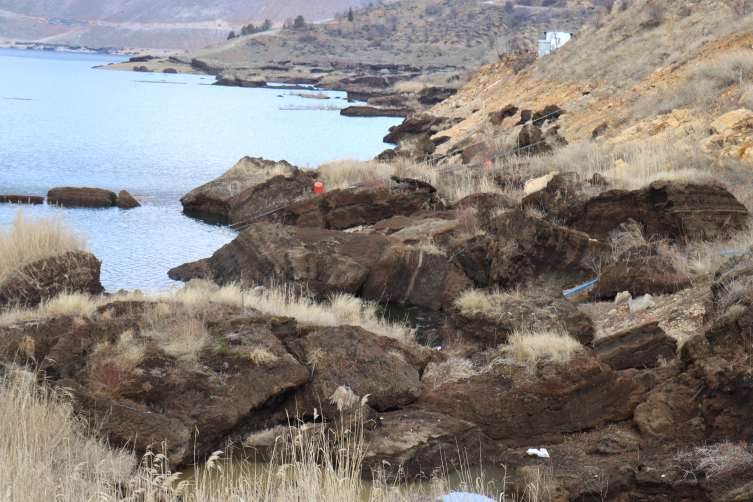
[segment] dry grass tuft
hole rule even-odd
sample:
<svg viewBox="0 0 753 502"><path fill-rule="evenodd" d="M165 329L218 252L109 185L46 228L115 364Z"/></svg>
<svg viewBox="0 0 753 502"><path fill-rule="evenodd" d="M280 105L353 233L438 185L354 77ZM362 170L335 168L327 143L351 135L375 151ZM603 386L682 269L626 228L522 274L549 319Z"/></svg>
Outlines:
<svg viewBox="0 0 753 502"><path fill-rule="evenodd" d="M274 354L268 350L264 348L254 348L247 356L252 362L258 366L261 366L273 363L279 358Z"/></svg>
<svg viewBox="0 0 753 502"><path fill-rule="evenodd" d="M441 363L430 363L427 365L421 381L426 381L433 382L433 387L435 390L446 383L453 383L470 378L483 373L483 370L478 370L470 360L461 358L451 358L446 361Z"/></svg>
<svg viewBox="0 0 753 502"><path fill-rule="evenodd" d="M518 360L525 363L532 369L537 369L540 363L552 362L564 364L569 362L572 358L582 347L580 343L565 332L549 330L517 330L509 336L507 345L499 347L500 352L513 355Z"/></svg>
<svg viewBox="0 0 753 502"><path fill-rule="evenodd" d="M519 286L508 290L501 290L497 285L489 291L477 289L465 290L454 302L455 306L464 312L480 312L490 317L500 315L504 310L504 305L508 303L518 303L522 301L524 296Z"/></svg>
<svg viewBox="0 0 753 502"><path fill-rule="evenodd" d="M14 272L26 265L42 259L73 251L88 251L87 238L85 234L74 230L66 223L62 212L43 217L31 217L23 209L19 209L16 217L11 224L0 228L0 284L4 283Z"/></svg>
<svg viewBox="0 0 753 502"><path fill-rule="evenodd" d="M178 306L169 303L158 302L145 315L149 327L141 334L155 341L159 347L169 354L184 360L195 360L199 352L208 344L210 337L201 313L183 310Z"/></svg>
<svg viewBox="0 0 753 502"><path fill-rule="evenodd" d="M400 166L396 163L390 163L378 162L373 160L367 161L362 161L357 159L345 158L347 159L334 160L318 166L319 180L323 183L325 190L348 188L366 180L381 180L385 183L389 183L390 178Z"/></svg>
<svg viewBox="0 0 753 502"><path fill-rule="evenodd" d="M683 460L688 461L692 464L693 468L703 471L708 478L723 475L731 474L736 468L753 464L753 455L750 451L749 445L743 441L736 443L731 443L725 440L724 442L709 446L707 445L695 447L692 451L678 457L678 460Z"/></svg>

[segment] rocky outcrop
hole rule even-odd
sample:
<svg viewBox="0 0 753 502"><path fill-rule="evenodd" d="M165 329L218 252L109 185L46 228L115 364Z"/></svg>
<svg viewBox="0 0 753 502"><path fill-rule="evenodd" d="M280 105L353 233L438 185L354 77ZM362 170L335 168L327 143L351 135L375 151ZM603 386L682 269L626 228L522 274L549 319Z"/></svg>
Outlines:
<svg viewBox="0 0 753 502"><path fill-rule="evenodd" d="M117 196L114 192L108 190L93 188L58 187L48 191L47 196L48 204L72 207L89 207L102 208L114 206Z"/></svg>
<svg viewBox="0 0 753 502"><path fill-rule="evenodd" d="M117 207L123 209L128 209L141 206L141 204L129 193L125 190L121 190L118 194L114 204Z"/></svg>
<svg viewBox="0 0 753 502"><path fill-rule="evenodd" d="M492 220L490 226L494 238L489 245L490 267L489 272L492 282L505 286L532 282L549 287L569 287L579 285L595 278L595 272L585 264L589 256L607 253L608 246L596 241L583 233L559 226L551 222L537 217L525 210L517 210L504 213Z"/></svg>
<svg viewBox="0 0 753 502"><path fill-rule="evenodd" d="M549 218L568 221L574 217L581 214L583 210L580 198L581 186L579 174L572 172L550 173L550 175L527 182L525 188L528 194L521 200L521 206L525 208L531 208L541 211ZM545 182L547 184L541 189L536 188Z"/></svg>
<svg viewBox="0 0 753 502"><path fill-rule="evenodd" d="M142 454L150 446L159 453L165 441L171 465L180 466L215 450L223 437L269 413L268 409L278 397L288 394L308 380L309 370L291 358L269 326L270 318L245 319L244 323L233 322L238 312L218 310L211 317L217 319L209 328L215 344L198 353L196 364L191 364L168 353L147 338L140 339L146 348L136 371L124 365L124 360L114 355L118 349L114 345L124 331L130 330L134 337L140 337L138 327L143 321L139 315L127 314L106 321L75 323L71 317L59 318L13 331L10 351L25 337L34 340L35 358L43 363L45 373L55 386L68 388L75 399L75 411L86 416L98 416L97 432L114 444L126 445ZM263 360L252 360L250 353L262 346L269 356ZM86 348L98 345L111 348L93 352Z"/></svg>
<svg viewBox="0 0 753 502"><path fill-rule="evenodd" d="M687 236L694 239L711 239L728 237L746 226L750 213L730 192L717 186L692 184L680 185L665 181L657 181L650 184L647 188L633 191L611 190L584 202L582 214L575 214L565 222L568 227L587 233L593 238L606 242L611 232L631 219L643 225L646 234L660 237L679 238Z"/></svg>
<svg viewBox="0 0 753 502"><path fill-rule="evenodd" d="M406 118L401 125L391 127L389 133L384 137L383 142L397 144L412 137L427 133L431 135L448 128L452 126L456 121L448 119L445 117L436 117L427 114L415 115Z"/></svg>
<svg viewBox="0 0 753 502"><path fill-rule="evenodd" d="M354 117L406 117L415 111L410 107L399 108L380 108L368 106L349 106L340 110L340 115Z"/></svg>
<svg viewBox="0 0 753 502"><path fill-rule="evenodd" d="M100 282L100 263L93 254L82 252L67 252L62 254L42 259L28 264L10 275L0 287L0 304L9 303L37 303L47 298L53 297L64 291L79 291L91 294L97 294L105 291Z"/></svg>
<svg viewBox="0 0 753 502"><path fill-rule="evenodd" d="M599 277L599 282L594 286L593 293L597 299L608 299L613 298L622 291L628 291L634 298L646 294L657 295L674 293L691 285L690 278L679 273L670 257L658 255L655 248L647 247L633 248L621 256L617 261L606 266Z"/></svg>
<svg viewBox="0 0 753 502"><path fill-rule="evenodd" d="M427 384L421 397L411 408L440 412L476 424L488 436L509 446L521 446L540 445L559 440L562 434L575 432L628 418L642 398L643 390L634 382L621 378L607 366L600 362L589 349L584 348L569 364L544 364L536 378L531 378L528 367L503 364L495 365L493 370L455 383L445 383L433 390Z"/></svg>
<svg viewBox="0 0 753 502"><path fill-rule="evenodd" d="M671 360L675 358L677 347L676 341L665 333L657 321L649 324L608 335L597 339L593 343L593 349L600 360L615 370L621 370L629 368L650 368L658 366L661 362Z"/></svg>
<svg viewBox="0 0 753 502"><path fill-rule="evenodd" d="M422 182L393 178L384 182L384 187L375 189L356 187L342 190L338 189L329 191L323 194L292 203L284 211L284 220L286 224L304 227L336 229L345 229L361 225L370 225L394 216L411 214L427 207L436 191L432 186Z"/></svg>
<svg viewBox="0 0 753 502"><path fill-rule="evenodd" d="M278 175L242 191L227 201L227 205L230 209L227 214L230 220L237 223L243 222L262 221L261 218L276 221L281 221L289 208L299 200L305 197L313 192L315 180L311 173L296 169L291 175Z"/></svg>
<svg viewBox="0 0 753 502"><path fill-rule="evenodd" d="M368 395L368 405L377 410L383 411L412 403L422 394L419 371L406 361L406 356L396 343L392 343L359 327L341 326L321 330L289 343L289 348L299 361L309 365L311 375L306 385L296 394L295 401L297 407L289 410L291 417L299 413L312 416L314 407L325 417L332 418L339 416L338 406L330 402L330 398L338 388L344 385L359 397Z"/></svg>
<svg viewBox="0 0 753 502"><path fill-rule="evenodd" d="M366 281L372 266L388 247L394 243L394 239L374 234L358 234L311 228L283 227L266 223L252 224L237 236L231 243L227 244L214 253L206 265L209 270L211 279L220 284L236 282L250 282L261 284L277 281L295 284L317 295L326 295L333 292L357 293Z"/></svg>
<svg viewBox="0 0 753 502"><path fill-rule="evenodd" d="M494 309L487 312L479 310L456 310L452 315L460 339L483 350L494 348L507 341L508 336L516 330L526 329L566 331L583 345L588 345L594 340L594 327L591 318L579 311L575 305L563 297L557 298L549 295L545 290L541 292L522 293L517 297L501 298L497 304L494 297L490 297L490 302L495 302Z"/></svg>
<svg viewBox="0 0 753 502"><path fill-rule="evenodd" d="M490 121L493 125L497 126L501 125L505 118L512 117L517 114L518 108L510 104L504 107L500 110L496 112L489 113L489 117Z"/></svg>
<svg viewBox="0 0 753 502"><path fill-rule="evenodd" d="M271 186L260 187L253 193L254 188L275 177L282 176L270 185L277 189L278 194L265 194L276 200L283 200L287 202L300 195L301 191L310 180L294 166L284 161L274 161L246 156L238 161L233 167L216 179L192 190L185 195L181 199L184 210L205 212L227 216L235 209L243 204L248 202L252 195L274 190ZM291 189L286 190L284 180L290 180L294 182ZM266 200L257 201L252 199L251 203L265 207ZM255 212L252 208L244 212L251 213ZM312 188L309 184L305 188ZM244 194L249 190L253 191Z"/></svg>
<svg viewBox="0 0 753 502"><path fill-rule="evenodd" d="M468 278L460 266L453 260L437 249L420 246L394 246L387 250L372 266L362 292L364 298L401 304L416 305L438 310L451 308L453 300L463 291L473 287L474 283ZM398 237L400 232L392 235Z"/></svg>
<svg viewBox="0 0 753 502"><path fill-rule="evenodd" d="M499 452L499 447L474 424L445 414L429 411L413 409L406 409L379 414L381 426L365 433L365 439L369 445L363 458L364 476L368 479L377 478L379 472L388 479L394 479L399 469L407 480L425 476L438 466L447 465L475 464L481 459L488 459Z"/></svg>
<svg viewBox="0 0 753 502"><path fill-rule="evenodd" d="M0 203L27 204L44 204L44 198L39 196L17 195L0 195Z"/></svg>
<svg viewBox="0 0 753 502"><path fill-rule="evenodd" d="M427 106L432 106L441 102L456 94L457 94L457 89L449 89L441 87L428 87L418 93L418 99L420 104Z"/></svg>
<svg viewBox="0 0 753 502"><path fill-rule="evenodd" d="M217 80L212 84L214 85L233 86L255 88L262 88L267 86L267 82L262 78L245 75L230 71L222 71L217 76Z"/></svg>
<svg viewBox="0 0 753 502"><path fill-rule="evenodd" d="M719 117L712 122L710 127L712 135L704 141L703 146L706 151L714 151L720 148L723 155L738 159L748 163L753 163L753 141L751 137L753 130L753 111L742 108L727 113Z"/></svg>

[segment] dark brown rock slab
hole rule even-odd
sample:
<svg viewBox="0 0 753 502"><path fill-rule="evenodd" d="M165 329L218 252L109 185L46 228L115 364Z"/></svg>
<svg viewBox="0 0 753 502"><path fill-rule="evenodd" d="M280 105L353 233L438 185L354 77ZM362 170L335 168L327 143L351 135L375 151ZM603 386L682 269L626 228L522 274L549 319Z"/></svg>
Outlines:
<svg viewBox="0 0 753 502"><path fill-rule="evenodd" d="M628 255L623 255L617 262L607 265L599 278L599 282L594 286L593 295L600 300L613 298L622 291L628 291L634 298L647 294L655 295L670 294L691 286L691 281L689 277L678 273L670 257L657 255L640 257L639 253L634 253L635 259Z"/></svg>
<svg viewBox="0 0 753 502"><path fill-rule="evenodd" d="M610 233L631 219L643 225L646 235L676 239L686 237L697 240L708 240L727 237L744 228L750 217L748 210L727 190L718 186L693 184L681 185L665 181L654 181L647 188L633 191L610 190L583 203L583 214L575 216L566 222L567 226L586 233L593 238L606 242Z"/></svg>
<svg viewBox="0 0 753 502"><path fill-rule="evenodd" d="M636 383L622 378L598 360L591 350L584 348L569 364L544 364L534 379L526 366L496 365L493 371L453 383L446 383L433 390L427 386L419 399L411 408L440 412L478 425L489 437L510 446L540 445L553 441L558 441L561 435L600 426L607 422L620 421L630 417L643 396L643 389Z"/></svg>
<svg viewBox="0 0 753 502"><path fill-rule="evenodd" d="M12 274L0 287L0 303L16 302L21 303L38 303L44 299L53 297L64 291L79 291L91 294L98 294L104 291L99 279L101 262L91 253L83 252L68 252L39 260L28 264Z"/></svg>
<svg viewBox="0 0 753 502"><path fill-rule="evenodd" d="M663 442L682 442L686 444L701 441L706 437L706 423L702 415L703 382L683 373L659 385L646 395L645 401L636 407L634 417L635 422L640 430L644 443L648 445Z"/></svg>
<svg viewBox="0 0 753 502"><path fill-rule="evenodd" d="M99 208L112 207L115 203L117 196L115 193L109 190L95 188L57 187L48 191L47 200L49 204L73 207L90 207Z"/></svg>
<svg viewBox="0 0 753 502"><path fill-rule="evenodd" d="M363 298L392 302L404 305L417 305L438 310L451 308L453 300L459 296L461 292L473 287L474 283L469 279L459 265L437 250L432 249L426 250L420 246L396 246L389 249L375 262L370 271L368 279L364 285L362 294ZM398 232L393 236L398 236Z"/></svg>
<svg viewBox="0 0 753 502"><path fill-rule="evenodd" d="M252 197L266 195L271 196L274 202L285 201L289 202L300 195L304 185L293 183L290 189L284 188L289 184L283 182L289 179L297 180L300 175L296 167L283 160L276 161L246 156L238 161L233 167L216 179L192 190L185 195L181 199L184 210L206 212L225 216L229 216L231 211L249 201ZM252 200L250 203L266 207L266 200ZM266 186L258 187L276 176L281 177ZM306 179L306 188L312 189ZM253 213L253 207L244 212ZM274 194L270 191L280 192Z"/></svg>
<svg viewBox="0 0 753 502"><path fill-rule="evenodd" d="M390 127L390 132L383 138L384 142L388 143L397 144L407 139L426 133L432 135L450 126L454 122L444 117L437 117L427 114L413 115L405 119L401 125Z"/></svg>
<svg viewBox="0 0 753 502"><path fill-rule="evenodd" d="M652 368L658 366L663 361L673 360L676 356L677 342L663 331L658 322L654 322L599 338L593 342L593 348L600 360L615 370L620 370L630 368Z"/></svg>
<svg viewBox="0 0 753 502"><path fill-rule="evenodd" d="M0 195L0 203L28 204L44 204L44 197L39 196L17 195Z"/></svg>
<svg viewBox="0 0 753 502"><path fill-rule="evenodd" d="M504 213L493 219L490 224L494 239L489 243L490 277L494 282L507 287L517 284L531 283L564 288L580 285L595 278L596 274L586 263L588 256L607 254L610 249L607 245L596 241L587 234L567 228L537 217L525 210L517 210Z"/></svg>
<svg viewBox="0 0 753 502"><path fill-rule="evenodd" d="M417 184L411 180L392 179L383 181L383 187L373 188L358 186L347 189L337 189L328 191L323 194L292 203L284 211L284 224L313 228L321 228L341 230L361 225L371 225L396 216L406 216L428 207L435 189L427 184Z"/></svg>
<svg viewBox="0 0 753 502"><path fill-rule="evenodd" d="M372 266L388 247L394 243L394 239L376 234L359 234L312 228L283 227L275 224L258 223L249 226L232 241L219 249L208 259L208 263L196 264L194 268L203 271L208 267L210 278L219 284L238 282L251 282L257 284L267 284L274 281L296 284L316 295L326 295L333 292L357 293L365 282ZM181 270L188 270L187 265L182 265ZM173 273L177 278L178 270L173 269Z"/></svg>
<svg viewBox="0 0 753 502"><path fill-rule="evenodd" d="M579 311L577 306L563 297L558 298L551 296L545 291L540 294L521 294L520 298L503 303L493 312L455 310L453 317L459 335L462 340L484 350L495 347L507 341L509 335L519 329L564 330L584 345L590 344L594 338L594 326L591 318Z"/></svg>
<svg viewBox="0 0 753 502"><path fill-rule="evenodd" d="M369 106L349 106L340 110L340 115L354 117L406 117L415 111L411 108L407 107L401 108L380 108Z"/></svg>
<svg viewBox="0 0 753 502"><path fill-rule="evenodd" d="M338 388L344 385L359 397L369 394L368 404L377 410L382 411L412 403L421 395L422 387L418 371L406 361L403 352L377 335L357 326L341 326L319 331L288 343L289 350L301 361L310 362L312 372L309 381L297 396L297 404L301 413L310 414L315 406L324 417L336 417L339 413L338 407L330 402L330 398Z"/></svg>
<svg viewBox="0 0 753 502"><path fill-rule="evenodd" d="M141 205L130 193L125 190L121 190L118 194L114 205L122 209L129 209L141 206Z"/></svg>
<svg viewBox="0 0 753 502"><path fill-rule="evenodd" d="M407 479L427 476L444 465L458 465L469 462L473 465L499 453L499 447L474 424L445 414L430 411L414 409L406 409L379 414L380 426L364 435L368 445L363 461L365 479L377 478L380 468L388 478L393 478L400 468Z"/></svg>

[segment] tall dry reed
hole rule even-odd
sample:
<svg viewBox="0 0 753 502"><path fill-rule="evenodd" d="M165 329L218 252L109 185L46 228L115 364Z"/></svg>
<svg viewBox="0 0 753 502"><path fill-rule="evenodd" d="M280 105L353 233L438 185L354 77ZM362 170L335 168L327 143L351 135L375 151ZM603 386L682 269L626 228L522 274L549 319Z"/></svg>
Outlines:
<svg viewBox="0 0 753 502"><path fill-rule="evenodd" d="M24 209L19 209L15 219L8 225L0 227L0 284L4 283L15 272L27 264L46 258L72 251L84 251L88 249L86 235L73 229L65 220L62 212L53 213L47 216L31 217Z"/></svg>

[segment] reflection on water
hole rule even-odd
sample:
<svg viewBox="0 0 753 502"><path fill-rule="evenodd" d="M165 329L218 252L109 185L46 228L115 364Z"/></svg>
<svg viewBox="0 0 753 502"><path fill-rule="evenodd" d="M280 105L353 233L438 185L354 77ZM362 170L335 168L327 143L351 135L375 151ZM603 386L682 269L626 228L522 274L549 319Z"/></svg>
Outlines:
<svg viewBox="0 0 753 502"><path fill-rule="evenodd" d="M418 341L423 345L434 347L441 344L441 339L435 337L430 331L441 329L446 323L449 316L446 312L439 312L428 308L415 306L406 307L392 303L384 303L380 305L380 315L384 315L386 319L392 322L404 322L415 328Z"/></svg>
<svg viewBox="0 0 753 502"><path fill-rule="evenodd" d="M514 477L514 470L499 466L478 465L454 471L437 478L427 477L417 481L398 485L361 481L361 500L367 502L371 500L375 489L397 489L400 494L419 494L436 497L452 492L481 493L495 500L500 500L500 496L504 491L505 487ZM262 490L270 484L279 482L278 476L279 468L268 463L234 459L220 461L216 467L207 469L206 464L189 467L183 470L179 480L188 482L193 489L197 483L204 489L221 486L240 487L253 487ZM452 498L460 502L463 498Z"/></svg>
<svg viewBox="0 0 753 502"><path fill-rule="evenodd" d="M384 149L381 139L390 126L402 121L398 118L345 118L335 112L285 111L279 107L307 104L307 99L286 94L278 98L279 90L205 85L214 77L180 74L160 74L157 79L186 85L155 85L138 81L145 75L91 68L122 60L116 56L0 49L0 99L0 130L0 194L45 195L50 188L61 186L94 187L118 191L126 189L144 205L128 212L117 209L63 209L75 227L89 233L93 253L102 261L102 283L110 292L122 288L160 289L179 285L165 276L170 267L208 256L235 236L222 219L188 217L182 213L179 198L190 190L219 176L244 155L286 160L300 166L314 166L337 157L372 158ZM0 203L0 224L10 221L18 209ZM28 209L33 215L51 209L46 206ZM345 92L324 91L327 95L345 97ZM346 107L344 100L329 100Z"/></svg>

